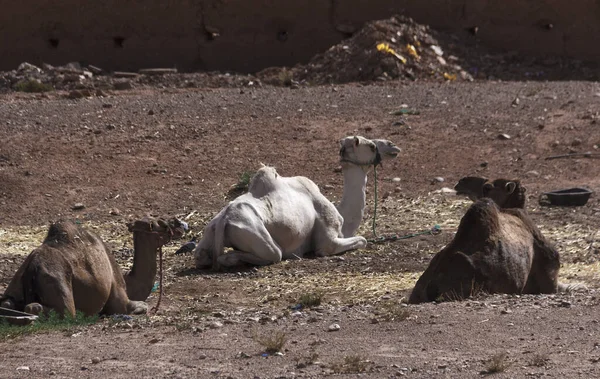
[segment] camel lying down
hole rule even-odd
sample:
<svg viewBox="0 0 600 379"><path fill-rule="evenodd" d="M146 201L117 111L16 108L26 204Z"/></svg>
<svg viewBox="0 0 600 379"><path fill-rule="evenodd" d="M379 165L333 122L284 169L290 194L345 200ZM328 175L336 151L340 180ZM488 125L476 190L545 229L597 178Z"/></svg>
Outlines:
<svg viewBox="0 0 600 379"><path fill-rule="evenodd" d="M527 294L553 293L557 292L560 261L558 252L541 234L523 209L500 209L491 198L483 198L473 204L462 218L453 241L433 257L428 267L418 280L409 298L409 303L417 303L440 300L465 299L476 291L492 293Z"/></svg>
<svg viewBox="0 0 600 379"><path fill-rule="evenodd" d="M342 230L344 219L336 207L320 191L317 185L307 177L281 177L274 168L264 166L256 172L249 186L249 192L240 196L226 206L205 228L203 237L194 251L197 268L211 267L216 270L221 266L231 267L244 263L255 265L266 265L279 262L283 259L303 258L307 253L313 253L317 256L328 256L366 247L367 243L366 239L360 236L349 236L345 238ZM346 165L356 166L361 171L358 189L363 195L358 197L356 208L364 207L364 189L368 167L378 163L382 159L375 142L362 137L346 137L341 141L340 160ZM233 251L224 254L225 247L232 247Z"/></svg>
<svg viewBox="0 0 600 379"><path fill-rule="evenodd" d="M71 222L63 221L52 224L43 243L28 256L17 271L0 300L0 306L36 314L53 310L62 315L67 314L74 316L77 310L87 315L102 314L139 314L148 311L145 301L153 287L157 269L156 256L159 248L173 238L179 238L184 231L181 223L175 219L169 221L142 219L128 226L134 237L134 263L130 272L124 276L113 255L105 244L98 236Z"/></svg>

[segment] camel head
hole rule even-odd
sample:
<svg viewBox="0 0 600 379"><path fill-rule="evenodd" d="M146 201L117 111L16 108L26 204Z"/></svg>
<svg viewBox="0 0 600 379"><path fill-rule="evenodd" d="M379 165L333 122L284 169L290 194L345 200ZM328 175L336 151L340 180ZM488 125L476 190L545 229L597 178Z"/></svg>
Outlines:
<svg viewBox="0 0 600 379"><path fill-rule="evenodd" d="M457 195L465 194L473 201L486 197L491 199L501 208L524 208L526 199L525 194L526 188L521 185L519 180L497 179L492 181L479 177L470 176L461 178L454 188L457 191Z"/></svg>
<svg viewBox="0 0 600 379"><path fill-rule="evenodd" d="M525 208L526 195L525 197L526 188L521 185L519 180L496 179L492 182L486 182L483 186L482 192L484 197L491 198L501 208Z"/></svg>
<svg viewBox="0 0 600 379"><path fill-rule="evenodd" d="M176 218L172 218L167 221L163 219L144 218L133 222L127 225L130 232L137 233L148 233L157 235L159 244L161 246L169 242L174 239L178 239L182 237L187 228L186 224Z"/></svg>
<svg viewBox="0 0 600 379"><path fill-rule="evenodd" d="M376 143L361 136L349 136L340 140L340 161L343 163L348 163L360 166L366 166L377 165L381 163L382 158Z"/></svg>
<svg viewBox="0 0 600 379"><path fill-rule="evenodd" d="M396 158L401 151L401 149L392 142L388 140L382 139L372 139L371 141L375 143L379 152L381 156L382 161Z"/></svg>
<svg viewBox="0 0 600 379"><path fill-rule="evenodd" d="M470 200L475 201L483 196L483 188L484 184L489 180L481 177L469 176L460 179L454 187L457 195L467 195Z"/></svg>

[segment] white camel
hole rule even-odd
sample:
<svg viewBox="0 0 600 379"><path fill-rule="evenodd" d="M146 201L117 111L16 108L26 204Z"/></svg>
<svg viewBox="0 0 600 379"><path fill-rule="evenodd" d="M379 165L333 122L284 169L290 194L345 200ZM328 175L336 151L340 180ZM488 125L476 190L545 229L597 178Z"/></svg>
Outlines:
<svg viewBox="0 0 600 379"><path fill-rule="evenodd" d="M237 265L243 262L255 265L265 265L275 263L285 259L300 258L310 251L317 256L328 256L366 247L366 240L362 237L352 237L344 238L342 233L343 217L333 204L322 194L315 183L306 177L280 177L274 168L265 166L258 170L251 182L249 192L240 196L228 204L206 227L202 238L194 252L197 267L202 268L210 266L217 270L221 264L228 267ZM362 207L364 207L364 185L368 168L382 160L376 143L363 137L347 137L341 141L340 158L343 168L347 169L353 166L365 166L360 188L362 192ZM382 141L386 157L398 154L399 149L387 141ZM344 190L346 202L351 200L350 192ZM232 247L233 251L224 254L224 247ZM361 220L363 210L360 209ZM345 187L349 184L345 180Z"/></svg>
<svg viewBox="0 0 600 379"><path fill-rule="evenodd" d="M393 159L397 157L401 149L392 142L384 139L376 139L370 140L375 144L376 150L371 153L375 155L371 159L365 162L352 160L345 157L344 150L345 146L350 146L352 142L357 143L356 137L359 141L365 138L350 136L341 140L340 159L344 181L344 186L342 198L337 208L338 211L343 218L342 235L347 238L355 235L362 222L364 215L364 209L366 205L366 195L367 175L375 163ZM274 189L274 183L269 183L269 180L272 176L257 173L249 185L248 192L253 194L254 197L262 197L270 191Z"/></svg>

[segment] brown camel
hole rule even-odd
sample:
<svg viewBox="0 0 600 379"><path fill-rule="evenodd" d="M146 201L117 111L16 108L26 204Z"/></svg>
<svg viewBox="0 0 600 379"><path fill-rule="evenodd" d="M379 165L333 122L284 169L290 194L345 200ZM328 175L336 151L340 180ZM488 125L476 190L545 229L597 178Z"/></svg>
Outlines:
<svg viewBox="0 0 600 379"><path fill-rule="evenodd" d="M181 223L176 218L167 222L163 220L143 219L128 225L129 231L133 232L134 246L134 263L130 272L124 275L106 244L96 235L69 221L61 221L51 224L47 235L41 246L37 248L27 257L14 276L0 300L0 306L36 314L53 310L62 315L67 314L74 316L77 310L87 315L102 314L141 314L147 312L147 305L144 301L149 295L153 287L157 269L156 256L160 247L174 238L181 237L184 231Z"/></svg>
<svg viewBox="0 0 600 379"><path fill-rule="evenodd" d="M409 303L418 303L439 300L465 299L477 291L492 293L526 294L557 293L560 261L558 252L542 235L523 209L502 209L490 198L483 198L474 203L462 218L453 241L433 257L428 267L418 280L409 298ZM519 196L520 192L512 190L513 196Z"/></svg>
<svg viewBox="0 0 600 379"><path fill-rule="evenodd" d="M519 180L497 179L491 182L485 178L469 176L461 178L454 188L458 195L465 194L473 201L486 197L493 199L500 208L519 208L524 209L526 200L526 188L522 186Z"/></svg>

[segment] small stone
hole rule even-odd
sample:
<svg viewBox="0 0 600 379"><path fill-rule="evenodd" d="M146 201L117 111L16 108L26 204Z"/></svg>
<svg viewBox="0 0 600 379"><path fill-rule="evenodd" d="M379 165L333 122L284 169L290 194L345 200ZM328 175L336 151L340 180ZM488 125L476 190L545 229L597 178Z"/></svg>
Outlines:
<svg viewBox="0 0 600 379"><path fill-rule="evenodd" d="M503 309L502 311L501 309L501 314L509 314L513 312L509 309Z"/></svg>
<svg viewBox="0 0 600 379"><path fill-rule="evenodd" d="M505 133L502 133L498 135L498 139L504 140L508 140L511 139L511 136Z"/></svg>
<svg viewBox="0 0 600 379"><path fill-rule="evenodd" d="M91 363L93 364L97 364L101 362L101 359L99 357L95 357L91 359Z"/></svg>
<svg viewBox="0 0 600 379"><path fill-rule="evenodd" d="M560 306L562 307L569 308L571 307L571 303L568 301L561 301Z"/></svg>
<svg viewBox="0 0 600 379"><path fill-rule="evenodd" d="M102 107L106 109L114 107L113 106L113 104L108 103L104 103L103 102Z"/></svg>
<svg viewBox="0 0 600 379"><path fill-rule="evenodd" d="M82 203L76 203L72 206L72 210L80 210L85 208L85 205Z"/></svg>
<svg viewBox="0 0 600 379"><path fill-rule="evenodd" d="M576 138L572 141L571 146L579 146L581 145L583 141L579 138Z"/></svg>
<svg viewBox="0 0 600 379"><path fill-rule="evenodd" d="M16 370L21 371L30 371L30 368L27 366L20 366L16 368Z"/></svg>
<svg viewBox="0 0 600 379"><path fill-rule="evenodd" d="M83 98L86 96L82 90L73 90L68 93L67 98L72 99L78 99Z"/></svg>
<svg viewBox="0 0 600 379"><path fill-rule="evenodd" d="M531 177L539 177L540 175L541 174L537 171L533 170L526 172L526 176Z"/></svg>
<svg viewBox="0 0 600 379"><path fill-rule="evenodd" d="M150 344L154 344L159 342L161 340L157 338L154 338L150 340L149 343Z"/></svg>
<svg viewBox="0 0 600 379"><path fill-rule="evenodd" d="M330 325L329 324L328 331L332 332L334 331L338 331L342 328L341 327L339 324L335 323Z"/></svg>
<svg viewBox="0 0 600 379"><path fill-rule="evenodd" d="M480 162L480 167L487 167L488 166L488 162L482 162L481 164Z"/></svg>
<svg viewBox="0 0 600 379"><path fill-rule="evenodd" d="M393 183L399 183L401 182L401 178L397 177L394 177L392 180Z"/></svg>
<svg viewBox="0 0 600 379"><path fill-rule="evenodd" d="M453 195L455 195L457 191L451 188L445 187L444 187L440 190L442 194Z"/></svg>
<svg viewBox="0 0 600 379"><path fill-rule="evenodd" d="M438 364L438 369L445 369L447 368L447 364L440 364L439 366Z"/></svg>
<svg viewBox="0 0 600 379"><path fill-rule="evenodd" d="M432 184L436 183L440 183L444 182L444 178L442 177L435 177L434 179L433 177Z"/></svg>
<svg viewBox="0 0 600 379"><path fill-rule="evenodd" d="M291 313L291 316L294 317L301 317L303 315L302 312L298 311L295 311Z"/></svg>
<svg viewBox="0 0 600 379"><path fill-rule="evenodd" d="M334 189L334 186L329 184L325 184L323 188L326 190L330 190Z"/></svg>
<svg viewBox="0 0 600 379"><path fill-rule="evenodd" d="M17 69L19 71L38 72L38 73L42 71L40 68L34 65L27 62L24 62L20 64Z"/></svg>
<svg viewBox="0 0 600 379"><path fill-rule="evenodd" d="M212 329L218 329L223 327L223 323L216 321L214 321L208 324L208 326Z"/></svg>
<svg viewBox="0 0 600 379"><path fill-rule="evenodd" d="M518 106L520 102L520 100L517 96L513 101L511 105L514 107Z"/></svg>
<svg viewBox="0 0 600 379"><path fill-rule="evenodd" d="M128 90L133 88L133 87L130 81L126 80L122 81L118 81L114 82L113 87L116 90Z"/></svg>
<svg viewBox="0 0 600 379"><path fill-rule="evenodd" d="M153 110L149 110L148 113L148 115L154 115L155 114Z"/></svg>

